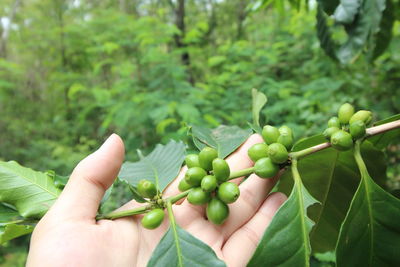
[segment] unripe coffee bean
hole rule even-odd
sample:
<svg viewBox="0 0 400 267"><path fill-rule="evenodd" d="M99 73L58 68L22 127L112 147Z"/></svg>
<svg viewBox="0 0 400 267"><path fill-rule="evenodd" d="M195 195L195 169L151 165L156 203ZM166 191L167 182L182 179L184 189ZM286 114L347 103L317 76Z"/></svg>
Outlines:
<svg viewBox="0 0 400 267"><path fill-rule="evenodd" d="M345 124L349 123L350 118L353 116L354 112L354 108L351 104L347 103L345 103L339 108L338 115L339 120L341 124Z"/></svg>
<svg viewBox="0 0 400 267"><path fill-rule="evenodd" d="M250 147L248 151L248 155L253 162L256 162L258 159L269 156L268 155L268 145L264 143L257 143Z"/></svg>
<svg viewBox="0 0 400 267"><path fill-rule="evenodd" d="M340 130L332 134L331 139L331 146L338 150L343 151L350 149L353 145L353 143L352 136L348 133L342 130Z"/></svg>
<svg viewBox="0 0 400 267"><path fill-rule="evenodd" d="M211 197L210 193L206 192L205 192L199 187L192 189L189 193L187 198L188 202L194 205L202 205L208 203L211 198Z"/></svg>
<svg viewBox="0 0 400 267"><path fill-rule="evenodd" d="M279 135L279 131L277 128L270 125L266 125L265 127L264 125L262 132L262 136L266 144L271 144L275 142L277 142L277 140L280 134Z"/></svg>
<svg viewBox="0 0 400 267"><path fill-rule="evenodd" d="M216 149L209 147L204 147L200 152L198 156L199 156L199 163L202 168L207 171L211 171L212 169L212 161L216 158L218 157L218 153Z"/></svg>
<svg viewBox="0 0 400 267"><path fill-rule="evenodd" d="M359 110L351 117L349 122L350 124L358 120L362 121L366 125L367 125L371 122L372 118L372 113L370 111L364 110Z"/></svg>
<svg viewBox="0 0 400 267"><path fill-rule="evenodd" d="M349 128L351 136L354 138L352 139L359 139L365 136L366 132L366 127L364 122L360 120L358 120L351 123Z"/></svg>
<svg viewBox="0 0 400 267"><path fill-rule="evenodd" d="M279 169L278 165L277 165L271 161L271 159L267 157L268 158L262 158L257 161L254 166L254 170L255 174L262 178L271 178L275 176L278 173Z"/></svg>
<svg viewBox="0 0 400 267"><path fill-rule="evenodd" d="M285 146L279 143L274 143L270 145L268 149L268 155L272 162L279 164L282 163L286 162L288 158L288 152Z"/></svg>
<svg viewBox="0 0 400 267"><path fill-rule="evenodd" d="M238 186L237 185L237 184L230 182L224 182L219 186L217 194L218 198L227 204L233 203L234 202L238 199L240 195L240 191Z"/></svg>
<svg viewBox="0 0 400 267"><path fill-rule="evenodd" d="M199 167L192 167L187 170L185 174L185 181L190 185L195 186L199 186L201 183L203 177L207 175L206 171L203 169Z"/></svg>
<svg viewBox="0 0 400 267"><path fill-rule="evenodd" d="M188 154L185 158L185 162L188 168L196 167L200 167L199 158L200 157L196 154Z"/></svg>
<svg viewBox="0 0 400 267"><path fill-rule="evenodd" d="M230 169L228 163L223 159L219 158L215 158L212 163L212 167L213 173L219 183L221 183L225 181L229 178L230 173Z"/></svg>
<svg viewBox="0 0 400 267"><path fill-rule="evenodd" d="M219 225L223 224L229 215L229 208L227 204L215 197L211 199L211 200L208 204L206 210L207 219L215 224Z"/></svg>

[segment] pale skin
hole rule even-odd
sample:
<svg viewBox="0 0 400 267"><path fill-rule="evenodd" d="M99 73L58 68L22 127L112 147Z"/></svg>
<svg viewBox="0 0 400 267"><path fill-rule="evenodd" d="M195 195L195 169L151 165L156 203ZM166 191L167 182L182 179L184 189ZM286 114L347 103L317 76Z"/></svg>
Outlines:
<svg viewBox="0 0 400 267"><path fill-rule="evenodd" d="M113 134L107 140L98 150L81 161L74 170L68 183L59 198L38 224L33 233L27 263L28 267L37 266L145 266L162 236L168 228L169 222L167 218L163 223L157 230L148 230L143 228L140 223L141 216L134 216L111 220L95 220L97 209L106 189L110 187L118 173L124 158L124 145L119 135ZM172 207L178 224L193 235L209 245L215 252L217 256L229 266L245 266L251 257L264 231L279 207L286 200L286 196L280 193L270 193L278 178L262 179L253 174L240 185L241 194L237 202L230 204L230 216L223 225L217 226L206 220L204 207L194 206L185 200ZM232 170L237 170L250 167L254 164L247 156L247 151L250 146L263 141L259 135L252 135L238 150L228 157L228 162ZM168 187L164 193L164 197L175 195L179 193L177 186L185 171L187 167L183 167L178 177ZM126 210L142 205L132 200L118 210ZM239 184L242 178L237 178L235 182Z"/></svg>

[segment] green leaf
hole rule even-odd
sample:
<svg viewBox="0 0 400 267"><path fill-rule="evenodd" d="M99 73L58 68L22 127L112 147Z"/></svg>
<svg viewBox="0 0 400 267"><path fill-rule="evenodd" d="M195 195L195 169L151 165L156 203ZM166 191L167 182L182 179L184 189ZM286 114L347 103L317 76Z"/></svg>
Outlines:
<svg viewBox="0 0 400 267"><path fill-rule="evenodd" d="M340 232L336 250L337 260L337 266L400 266L400 258L398 254L400 250L400 201L385 191L372 180L365 165L360 153L359 144L355 145L354 156L359 167L362 178L356 193L351 203L350 208L342 225Z"/></svg>
<svg viewBox="0 0 400 267"><path fill-rule="evenodd" d="M337 53L337 55L340 61L345 64L352 62L361 52L365 45L372 46L373 40L373 36L378 32L382 16L382 13L385 8L385 0L364 0L361 5L359 10L358 15L352 24L345 26L348 37L347 41L342 45Z"/></svg>
<svg viewBox="0 0 400 267"><path fill-rule="evenodd" d="M56 187L62 190L64 188L68 181L70 176L63 176L56 174L53 170L49 170L45 173L53 180Z"/></svg>
<svg viewBox="0 0 400 267"><path fill-rule="evenodd" d="M167 145L158 144L154 150L148 155L137 162L125 162L122 166L121 170L118 176L120 180L125 180L134 187L135 187L141 179L146 179L154 182L160 191L164 190L169 183L178 175L185 156L185 147L184 143L171 140Z"/></svg>
<svg viewBox="0 0 400 267"><path fill-rule="evenodd" d="M295 161L292 161L292 168L295 184L289 197L283 205L278 210L264 234L261 241L247 266L309 266L309 260L311 251L309 235L314 223L307 215L307 209L312 205L318 202L307 190L303 185L300 178Z"/></svg>
<svg viewBox="0 0 400 267"><path fill-rule="evenodd" d="M149 266L169 266L173 267L177 266L181 267L186 266L226 266L224 262L218 259L214 251L207 245L194 237L177 225L174 216L171 202L167 202L167 209L170 222L170 227L161 240L153 253L148 265Z"/></svg>
<svg viewBox="0 0 400 267"><path fill-rule="evenodd" d="M33 231L34 227L30 225L9 224L8 224L6 225L0 225L0 244L2 244L7 241L11 240L20 236L31 233Z"/></svg>
<svg viewBox="0 0 400 267"><path fill-rule="evenodd" d="M379 28L379 32L376 34L374 48L369 50L371 51L370 56L370 61L372 61L381 55L386 49L389 45L392 38L392 33L395 20L395 10L392 0L386 0L386 7L382 15L382 19Z"/></svg>
<svg viewBox="0 0 400 267"><path fill-rule="evenodd" d="M151 258L147 266L150 267L154 266L173 267L179 266L178 261L178 257L181 257L183 266L211 266L216 267L221 266L226 266L225 263L218 258L213 250L207 245L176 225L177 241L175 238L173 229L170 227L163 237L153 253ZM178 256L176 242L179 242L180 246L180 252Z"/></svg>
<svg viewBox="0 0 400 267"><path fill-rule="evenodd" d="M252 90L252 108L253 124L260 127L259 116L260 116L260 112L264 106L267 102L267 98L266 95L254 88Z"/></svg>
<svg viewBox="0 0 400 267"><path fill-rule="evenodd" d="M341 0L339 5L336 9L333 16L334 16L335 21L344 24L349 24L353 22L356 15L358 11L362 1L360 0Z"/></svg>
<svg viewBox="0 0 400 267"><path fill-rule="evenodd" d="M260 126L256 125L253 124L248 122L249 123L247 123L250 128L256 133L260 134L261 136L262 132L262 128Z"/></svg>
<svg viewBox="0 0 400 267"><path fill-rule="evenodd" d="M198 126L192 126L192 134L194 143L199 150L200 150L206 146L209 146L217 149L220 158L225 158L234 151L242 144L245 142L252 133L252 129L242 129L237 126L228 126L222 125L212 130L207 128Z"/></svg>
<svg viewBox="0 0 400 267"><path fill-rule="evenodd" d="M49 175L45 173L32 170L32 169L24 167L13 161L7 162L0 162L0 201L14 206L21 216L28 218L41 218L44 214L51 206L60 194L60 190L54 186L54 182Z"/></svg>
<svg viewBox="0 0 400 267"><path fill-rule="evenodd" d="M0 224L8 222L16 219L19 215L17 211L0 203Z"/></svg>
<svg viewBox="0 0 400 267"><path fill-rule="evenodd" d="M400 136L400 129L395 129L372 137L368 139L371 143L372 143L378 148L382 149L386 147L390 144L399 140ZM385 123L391 122L396 120L400 120L400 114L399 114L392 116L383 120L374 123L374 125L381 125Z"/></svg>
<svg viewBox="0 0 400 267"><path fill-rule="evenodd" d="M302 175L302 181L309 191L321 204L309 208L309 216L316 223L310 235L311 243L314 252L324 252L334 250L342 221L343 221L360 179L359 173L351 151L344 152L340 152L332 148L328 148L303 158L299 162L299 170ZM363 152L366 156L370 171L377 177L381 177L377 181L384 186L385 182L382 176L386 171L384 156L382 152L374 147L370 142L363 143ZM326 141L322 135L319 135L304 139L295 144L293 149L297 151L322 143ZM290 173L285 173L280 181L279 190L285 192L289 192L292 185L292 178Z"/></svg>
<svg viewBox="0 0 400 267"><path fill-rule="evenodd" d="M328 56L335 60L337 60L336 51L336 45L332 38L332 34L330 29L328 25L327 24L327 17L324 13L321 6L319 5L318 4L316 19L317 17L317 26L316 24L318 40L319 38L321 48L323 49Z"/></svg>
<svg viewBox="0 0 400 267"><path fill-rule="evenodd" d="M323 11L329 15L333 14L333 13L338 5L339 4L339 0L317 0L318 4L322 6Z"/></svg>

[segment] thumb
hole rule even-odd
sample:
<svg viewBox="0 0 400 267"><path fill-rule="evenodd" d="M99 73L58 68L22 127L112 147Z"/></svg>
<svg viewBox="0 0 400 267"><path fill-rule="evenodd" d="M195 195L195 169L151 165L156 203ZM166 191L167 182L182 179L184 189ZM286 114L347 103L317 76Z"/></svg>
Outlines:
<svg viewBox="0 0 400 267"><path fill-rule="evenodd" d="M84 159L77 165L72 173L68 182L60 196L50 211L57 216L65 219L65 217L77 219L94 219L100 202L105 192L111 185L117 176L124 158L124 144L120 137L116 134L112 134L99 149Z"/></svg>

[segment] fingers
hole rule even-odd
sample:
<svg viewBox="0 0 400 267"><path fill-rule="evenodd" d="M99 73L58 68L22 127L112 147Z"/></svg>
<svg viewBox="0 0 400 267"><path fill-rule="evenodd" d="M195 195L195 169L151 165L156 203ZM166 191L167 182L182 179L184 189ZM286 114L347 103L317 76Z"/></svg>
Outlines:
<svg viewBox="0 0 400 267"><path fill-rule="evenodd" d="M105 192L111 185L117 176L124 158L124 143L118 135L112 134L99 149L81 161L75 168L67 184L62 193L50 211L58 216L72 218L87 219L94 220L100 202Z"/></svg>
<svg viewBox="0 0 400 267"><path fill-rule="evenodd" d="M227 238L237 229L248 221L252 217L262 204L267 196L270 192L278 180L280 173L273 178L265 179L261 178L254 174L252 174L239 186L240 190L240 195L237 201L229 205L230 211L229 219L225 222L223 230L224 232L224 236Z"/></svg>
<svg viewBox="0 0 400 267"><path fill-rule="evenodd" d="M248 263L265 231L279 207L280 207L287 198L283 193L272 193L265 201L252 219L236 231L232 235L226 242L222 249L222 251L225 260L228 266L244 266Z"/></svg>

